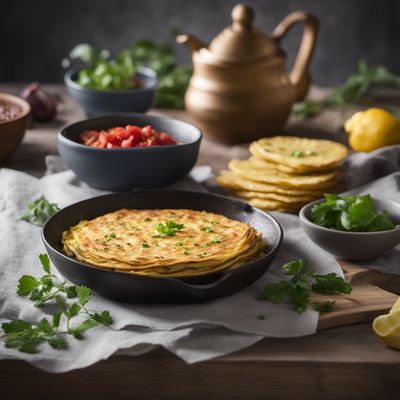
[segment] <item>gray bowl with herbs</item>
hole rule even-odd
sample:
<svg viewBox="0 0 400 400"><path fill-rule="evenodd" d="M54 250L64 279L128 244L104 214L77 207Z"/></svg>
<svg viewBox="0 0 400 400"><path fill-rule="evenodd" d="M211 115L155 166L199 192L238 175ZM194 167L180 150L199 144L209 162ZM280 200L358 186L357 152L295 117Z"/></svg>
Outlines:
<svg viewBox="0 0 400 400"><path fill-rule="evenodd" d="M156 74L152 69L145 67L138 67L135 77L140 87L130 89L116 90L99 90L85 87L77 83L77 78L81 69L71 69L65 73L64 80L68 91L71 96L80 106L88 117L94 117L121 112L146 112L152 105L156 91L158 82Z"/></svg>
<svg viewBox="0 0 400 400"><path fill-rule="evenodd" d="M312 213L313 207L320 205L325 199L317 200L308 204L301 209L299 214L300 222L303 230L312 241L325 250L338 258L346 260L367 260L375 258L391 250L400 243L400 203L390 200L384 199L372 198L371 201L377 213L382 215L383 218L391 223L392 227L381 221L373 222L370 225L360 226L364 231L358 231L343 230L344 228L338 221L338 229L325 227L313 222L314 219ZM366 211L360 211L360 218L368 219L369 214L372 220L372 213L371 215ZM337 218L342 218L345 226L351 230L347 216ZM378 228L387 230L371 231L365 231L368 229L378 229Z"/></svg>

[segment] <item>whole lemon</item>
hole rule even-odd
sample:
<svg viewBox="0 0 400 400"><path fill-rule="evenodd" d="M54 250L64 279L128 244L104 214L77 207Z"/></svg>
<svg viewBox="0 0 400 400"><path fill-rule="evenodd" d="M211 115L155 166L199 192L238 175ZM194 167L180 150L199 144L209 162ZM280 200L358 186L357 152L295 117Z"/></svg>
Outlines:
<svg viewBox="0 0 400 400"><path fill-rule="evenodd" d="M383 109L377 108L371 108L364 111L357 112L345 122L345 130L349 136L349 144L354 151L361 152L369 152L382 147L395 144L400 144L400 121L394 117L391 113Z"/></svg>

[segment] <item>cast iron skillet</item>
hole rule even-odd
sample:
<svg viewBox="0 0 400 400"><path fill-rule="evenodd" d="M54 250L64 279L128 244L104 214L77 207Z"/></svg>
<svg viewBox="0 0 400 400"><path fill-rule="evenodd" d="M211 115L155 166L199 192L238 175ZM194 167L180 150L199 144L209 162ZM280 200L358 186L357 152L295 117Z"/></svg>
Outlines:
<svg viewBox="0 0 400 400"><path fill-rule="evenodd" d="M270 215L243 202L219 195L196 192L159 190L161 191L147 191L113 194L93 198L76 203L61 210L47 221L42 232L42 238L52 262L59 272L73 283L87 285L100 294L119 301L142 303L194 303L228 295L238 291L261 277L269 268L282 242L283 234L279 223ZM265 255L235 269L213 273L197 277L180 279L172 278L146 277L129 273L101 269L67 256L62 251L61 238L62 232L84 219L91 219L104 214L115 211L122 208L142 209L181 208L210 211L221 214L227 217L251 224L256 229L261 232L267 245Z"/></svg>

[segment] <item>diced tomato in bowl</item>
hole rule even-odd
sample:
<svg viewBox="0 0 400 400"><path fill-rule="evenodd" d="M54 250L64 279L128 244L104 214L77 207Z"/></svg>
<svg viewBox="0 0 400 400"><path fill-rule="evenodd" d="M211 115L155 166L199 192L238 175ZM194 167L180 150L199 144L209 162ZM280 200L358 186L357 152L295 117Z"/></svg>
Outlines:
<svg viewBox="0 0 400 400"><path fill-rule="evenodd" d="M176 182L188 174L195 164L198 156L202 135L200 130L191 124L179 120L152 115L128 113L99 117L76 122L65 127L58 133L58 149L61 157L67 166L85 183L95 188L110 191L129 191L133 189L159 188Z"/></svg>
<svg viewBox="0 0 400 400"><path fill-rule="evenodd" d="M128 125L124 127L116 127L110 128L106 131L87 130L80 133L79 138L82 144L89 146L100 148L120 148L143 147L147 147L161 145L174 145L178 143L168 134L164 132L158 132L149 125L142 128L135 125Z"/></svg>

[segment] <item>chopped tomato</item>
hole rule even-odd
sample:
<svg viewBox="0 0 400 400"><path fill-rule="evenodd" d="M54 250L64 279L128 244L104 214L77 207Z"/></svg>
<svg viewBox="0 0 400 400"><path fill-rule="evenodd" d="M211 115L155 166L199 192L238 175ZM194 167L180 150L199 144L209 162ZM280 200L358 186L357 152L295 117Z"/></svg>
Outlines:
<svg viewBox="0 0 400 400"><path fill-rule="evenodd" d="M91 145L93 143L97 140L99 136L99 132L94 130L86 130L88 131L84 131L80 134L80 138L83 143L87 145Z"/></svg>
<svg viewBox="0 0 400 400"><path fill-rule="evenodd" d="M176 142L171 136L164 132L157 132L149 125L142 128L134 125L128 125L125 127L115 127L100 131L90 130L81 132L79 136L81 143L90 146L101 148L118 148L141 147L145 147L159 145L169 145L176 144Z"/></svg>

